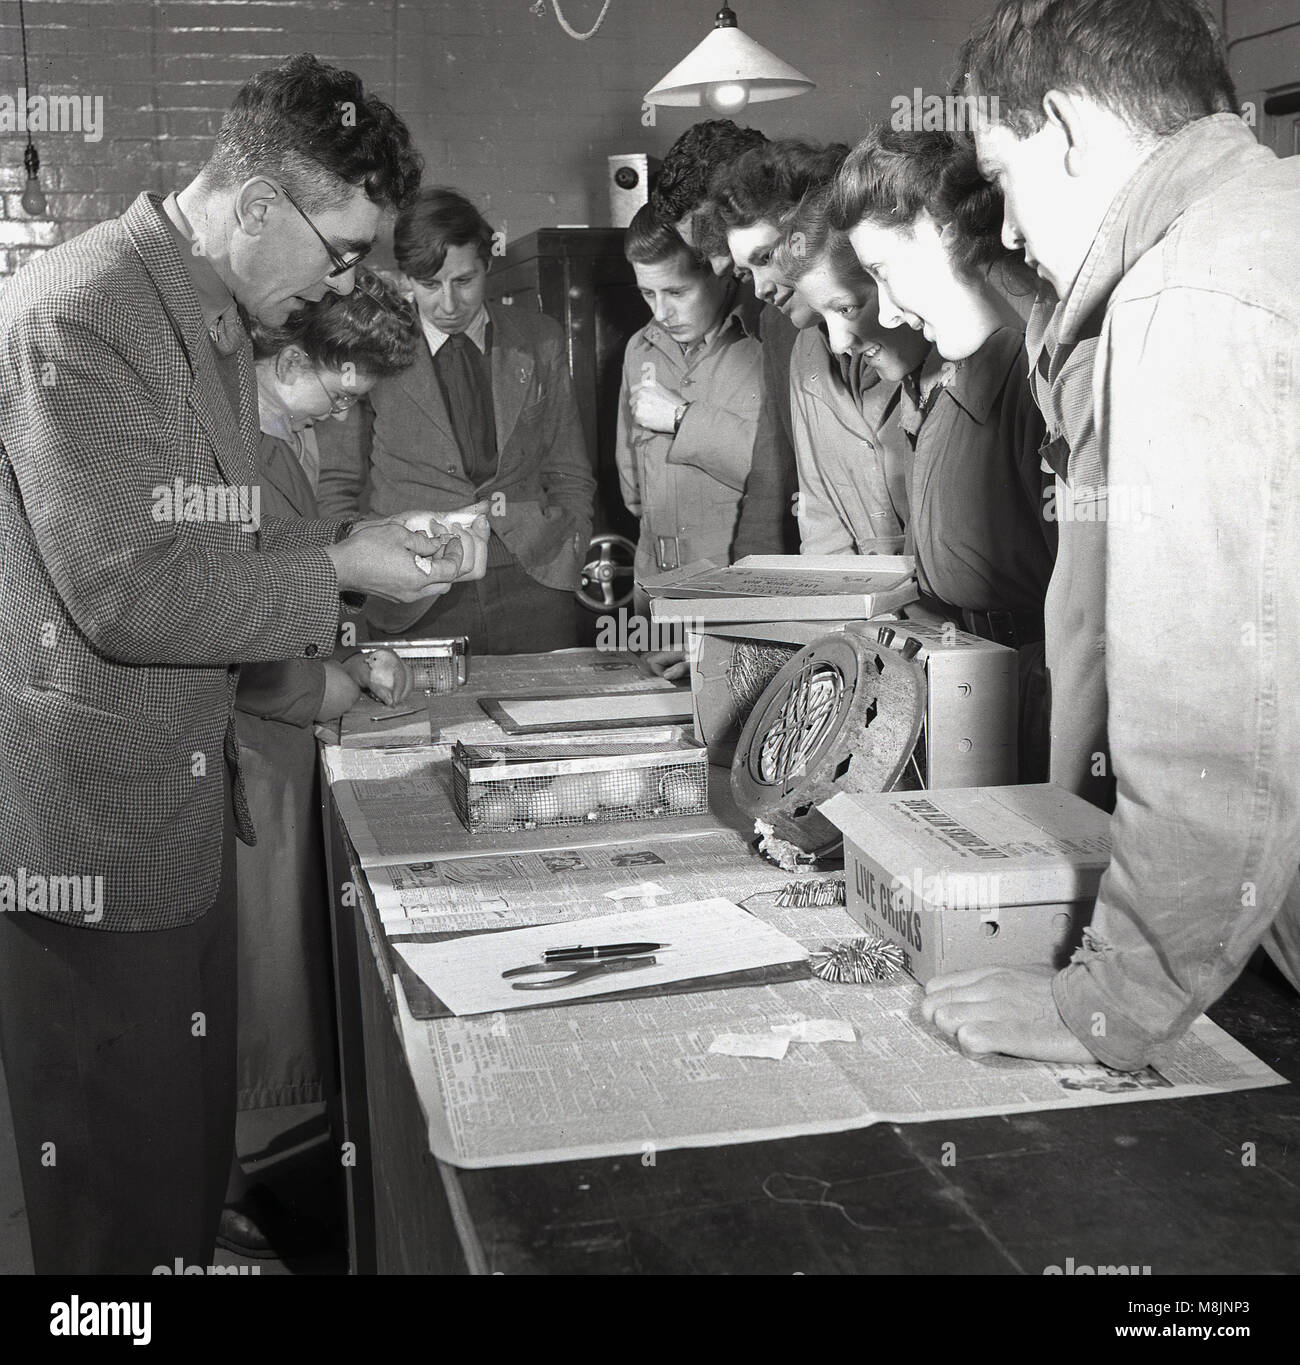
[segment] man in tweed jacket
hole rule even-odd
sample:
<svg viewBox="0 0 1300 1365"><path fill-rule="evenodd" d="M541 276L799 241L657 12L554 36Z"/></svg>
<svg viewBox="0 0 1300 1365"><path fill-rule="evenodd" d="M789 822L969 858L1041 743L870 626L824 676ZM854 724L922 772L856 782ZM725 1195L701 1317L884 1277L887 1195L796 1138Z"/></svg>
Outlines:
<svg viewBox="0 0 1300 1365"><path fill-rule="evenodd" d="M0 1032L38 1272L140 1271L210 1261L233 1143L235 1022L233 836L255 841L242 793L231 713L240 662L329 655L337 639L340 592L358 589L416 601L456 574L460 557L450 550L423 573L415 555L442 555L442 544L388 523L261 521L251 497L258 429L251 351L239 310L273 324L328 291L350 292L355 260L375 237L382 213L415 193L421 169L403 123L352 76L303 55L248 82L225 121L212 159L179 196L141 195L121 219L99 225L26 268L0 292L0 906Z"/></svg>

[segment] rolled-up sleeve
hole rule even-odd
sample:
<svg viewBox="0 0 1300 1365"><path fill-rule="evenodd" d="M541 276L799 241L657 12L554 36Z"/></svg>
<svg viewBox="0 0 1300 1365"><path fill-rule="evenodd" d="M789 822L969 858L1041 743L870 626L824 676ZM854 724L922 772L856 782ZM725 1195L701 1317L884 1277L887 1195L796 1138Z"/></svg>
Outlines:
<svg viewBox="0 0 1300 1365"><path fill-rule="evenodd" d="M1107 319L1094 380L1100 439L1108 456L1105 641L1111 753L1117 785L1110 866L1104 875L1087 943L1054 982L1056 1005L1068 1026L1103 1062L1125 1070L1160 1061L1162 1053L1233 981L1294 887L1300 855L1300 711L1294 692L1300 669L1300 343L1295 321L1208 289L1162 288L1153 271L1149 294L1127 289Z"/></svg>

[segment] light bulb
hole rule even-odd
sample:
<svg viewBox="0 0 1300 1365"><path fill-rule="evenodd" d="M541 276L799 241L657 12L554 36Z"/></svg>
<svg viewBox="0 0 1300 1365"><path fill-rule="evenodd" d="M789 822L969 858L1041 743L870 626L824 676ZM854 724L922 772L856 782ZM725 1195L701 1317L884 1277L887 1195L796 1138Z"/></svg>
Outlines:
<svg viewBox="0 0 1300 1365"><path fill-rule="evenodd" d="M722 113L734 113L744 108L749 101L749 89L745 82L719 82L711 85L705 91L706 102L715 110Z"/></svg>
<svg viewBox="0 0 1300 1365"><path fill-rule="evenodd" d="M40 159L36 148L29 140L24 152L23 160L27 178L27 182L20 201L23 208L30 216L39 217L45 214L47 205L37 177L40 169Z"/></svg>
<svg viewBox="0 0 1300 1365"><path fill-rule="evenodd" d="M22 207L27 214L34 217L44 216L47 207L46 200L36 176L28 176L27 182L20 201Z"/></svg>

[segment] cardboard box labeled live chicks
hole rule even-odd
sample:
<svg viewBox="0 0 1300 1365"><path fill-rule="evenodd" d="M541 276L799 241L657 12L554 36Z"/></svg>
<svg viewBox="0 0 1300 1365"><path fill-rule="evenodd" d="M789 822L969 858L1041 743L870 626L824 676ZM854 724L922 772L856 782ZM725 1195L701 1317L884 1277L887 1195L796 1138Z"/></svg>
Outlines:
<svg viewBox="0 0 1300 1365"><path fill-rule="evenodd" d="M1049 784L863 794L838 793L818 808L844 833L847 905L853 919L903 948L907 970L922 984L936 976L983 966L1063 965L1079 942L1110 855L1109 816L1070 792Z"/></svg>

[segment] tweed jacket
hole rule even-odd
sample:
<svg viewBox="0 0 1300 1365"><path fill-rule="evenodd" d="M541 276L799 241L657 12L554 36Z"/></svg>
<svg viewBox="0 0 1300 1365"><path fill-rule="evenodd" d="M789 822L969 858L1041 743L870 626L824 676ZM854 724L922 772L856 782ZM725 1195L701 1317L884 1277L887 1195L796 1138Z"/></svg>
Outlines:
<svg viewBox="0 0 1300 1365"><path fill-rule="evenodd" d="M232 412L190 277L162 217L158 196L143 194L121 218L101 224L29 265L0 291L0 874L26 887L25 908L69 923L107 930L157 930L194 922L208 910L219 886L223 836L223 761L231 765L239 836L255 839L243 797L232 712L240 661L328 655L335 645L339 611L338 580L323 547L337 538L340 523L241 519L250 508L258 430L251 349L246 340L238 353L240 411ZM102 878L102 915L92 923L66 893L44 896L30 888L72 878Z"/></svg>
<svg viewBox="0 0 1300 1365"><path fill-rule="evenodd" d="M491 368L498 460L495 477L477 487L467 476L430 353L417 319L416 361L397 375L380 381L343 423L321 423L316 429L322 459L317 502L324 515L354 516L364 511L380 517L412 509L446 512L487 500L491 528L531 577L548 587L573 591L591 532L595 482L572 388L563 333L551 318L519 308L488 304L493 333ZM383 632L404 630L428 610L429 603L397 604L372 596L367 609L371 624Z"/></svg>

